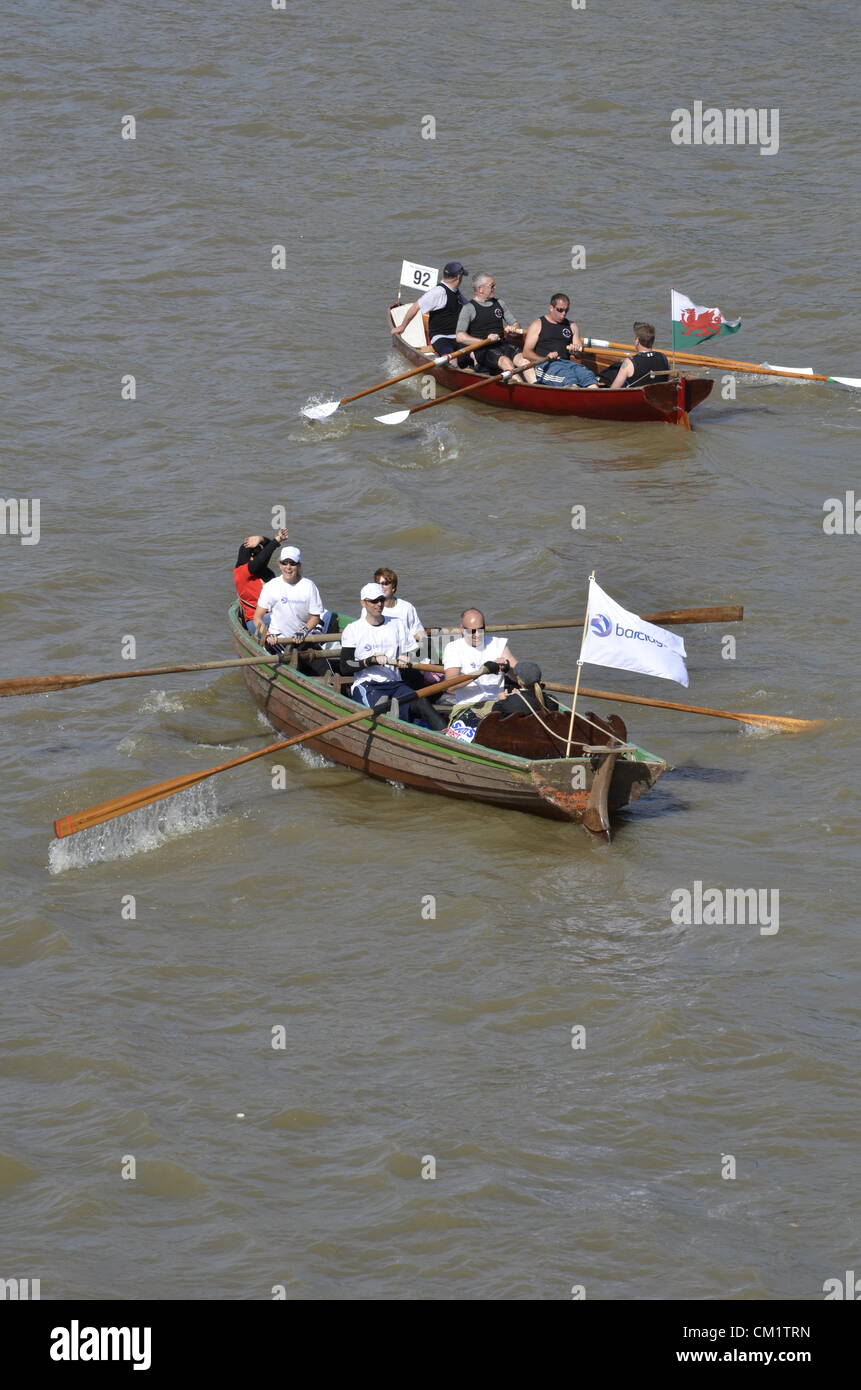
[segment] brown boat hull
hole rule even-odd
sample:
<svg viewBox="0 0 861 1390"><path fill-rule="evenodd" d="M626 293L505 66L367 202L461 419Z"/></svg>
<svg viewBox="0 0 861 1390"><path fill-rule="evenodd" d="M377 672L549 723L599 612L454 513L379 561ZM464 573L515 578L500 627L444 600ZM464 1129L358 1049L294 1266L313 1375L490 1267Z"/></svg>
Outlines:
<svg viewBox="0 0 861 1390"><path fill-rule="evenodd" d="M605 775L595 792L594 786L608 754L600 750L583 758L530 760L454 740L385 716L375 719L369 718L308 741L304 745L339 765L356 769L372 777L452 797L568 821L594 820L596 833L607 835L610 815L648 790L667 767L664 762L637 749L638 756L614 756L612 776ZM282 666L276 674L268 667L243 667L242 672L252 697L272 725L289 738L356 710L356 704L325 682ZM231 609L230 623L233 645L240 656L257 655L261 650Z"/></svg>

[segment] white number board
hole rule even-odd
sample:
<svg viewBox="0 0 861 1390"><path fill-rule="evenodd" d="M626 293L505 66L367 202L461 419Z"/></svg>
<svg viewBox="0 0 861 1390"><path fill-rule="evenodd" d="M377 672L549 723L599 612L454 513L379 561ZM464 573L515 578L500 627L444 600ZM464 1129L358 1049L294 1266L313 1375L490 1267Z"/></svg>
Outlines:
<svg viewBox="0 0 861 1390"><path fill-rule="evenodd" d="M402 266L400 284L411 288L421 295L437 285L439 272L436 268L420 265L404 259Z"/></svg>

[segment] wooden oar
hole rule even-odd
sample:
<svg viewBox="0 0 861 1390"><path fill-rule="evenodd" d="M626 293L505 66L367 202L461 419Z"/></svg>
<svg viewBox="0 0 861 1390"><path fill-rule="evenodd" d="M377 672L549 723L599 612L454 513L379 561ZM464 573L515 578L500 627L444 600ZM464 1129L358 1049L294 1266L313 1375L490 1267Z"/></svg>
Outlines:
<svg viewBox="0 0 861 1390"><path fill-rule="evenodd" d="M413 408L375 417L378 422L388 425L401 424L412 415L448 402L456 397L476 390L489 383L506 379L511 376L516 376L526 370L542 365L550 360L550 356L529 363L525 366L487 376L481 376L476 382L449 393L445 396L430 400Z"/></svg>
<svg viewBox="0 0 861 1390"><path fill-rule="evenodd" d="M810 369L792 369L766 364L758 364L679 351L671 353L676 362L692 365L711 367L743 374L759 374L769 376L783 376L811 381L831 382L861 389L861 379L814 374ZM633 345L598 339L591 338L583 340L586 345L596 348L607 348L629 355L636 351Z"/></svg>
<svg viewBox="0 0 861 1390"><path fill-rule="evenodd" d="M735 605L724 605L707 607L664 610L643 616L644 621L661 624L666 623L672 625L739 622L744 619L744 607ZM504 623L485 627L487 633L501 633L515 631L534 631L558 628L582 627L583 621L581 617L576 619L558 619L527 623ZM328 643L337 641L341 634L338 630L324 634L314 633L304 637L299 645ZM444 628L440 625L427 625L425 631L455 630L455 628ZM0 694L4 684L0 681Z"/></svg>
<svg viewBox="0 0 861 1390"><path fill-rule="evenodd" d="M711 607L665 610L646 615L641 619L651 623L676 625L706 623L725 623L743 621L744 611L742 606ZM584 619L582 618L567 620L550 620L538 623L511 623L486 627L485 631L489 633L519 631L542 630L557 628L582 627Z"/></svg>
<svg viewBox="0 0 861 1390"><path fill-rule="evenodd" d="M99 674L60 674L6 679L0 682L0 697L5 697L62 690L104 681L138 677L149 677L180 673L193 673L254 664L270 664L276 667L284 658L271 653L256 657L159 667L135 669Z"/></svg>
<svg viewBox="0 0 861 1390"><path fill-rule="evenodd" d="M353 713L286 740L277 742L215 767L164 781L59 818L54 823L55 836L62 838L122 816L187 789L216 774L307 741L365 719L373 720L378 714L386 712L379 706L374 710L363 706ZM477 673L471 672L422 688L404 697L401 703L429 694L437 695L446 690L474 679Z"/></svg>
<svg viewBox="0 0 861 1390"><path fill-rule="evenodd" d="M823 727L835 721L828 719L803 719L791 717L733 712L667 701L646 697L636 697L622 693L588 689L582 686L576 692L574 686L547 681L543 681L544 688L557 692L582 695L591 698L673 710L729 719L745 723L758 725L788 732L800 732ZM413 669L441 672L446 668L438 664L428 663L415 663ZM441 690L441 685L427 687L431 690Z"/></svg>
<svg viewBox="0 0 861 1390"><path fill-rule="evenodd" d="M826 719L804 719L781 716L734 712L648 698L586 688L580 685L579 695L591 698L673 710L733 720L744 723L763 726L789 732L799 732L825 726L833 721ZM546 682L546 689L564 693L575 693L575 686Z"/></svg>
<svg viewBox="0 0 861 1390"><path fill-rule="evenodd" d="M0 680L0 698L63 690L105 681L129 678L194 673L253 665L269 664L275 667L284 662L276 653L254 657L137 669L95 674L58 674ZM645 616L644 620L653 623L685 624L742 621L744 610L740 605L719 607L667 610ZM486 632L535 631L549 629L582 626L583 618L569 620L551 620L541 623L512 623L487 627ZM337 643L341 632L334 631L324 634L311 634L301 643ZM429 632L441 630L437 627L428 627ZM334 650L329 655L335 656L338 651Z"/></svg>
<svg viewBox="0 0 861 1390"><path fill-rule="evenodd" d="M486 346L492 341L489 337L477 344L462 347L444 355L430 358L422 365L380 382L354 394L335 401L329 401L303 408L302 413L309 419L320 420L330 417L338 408L375 392L429 370L430 367L442 365L455 358L475 350L476 346Z"/></svg>

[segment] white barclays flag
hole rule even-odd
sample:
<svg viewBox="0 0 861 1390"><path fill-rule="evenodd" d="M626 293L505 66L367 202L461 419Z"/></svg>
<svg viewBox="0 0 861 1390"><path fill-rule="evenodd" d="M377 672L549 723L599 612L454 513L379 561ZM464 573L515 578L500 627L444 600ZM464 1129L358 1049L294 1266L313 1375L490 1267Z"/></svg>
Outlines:
<svg viewBox="0 0 861 1390"><path fill-rule="evenodd" d="M580 660L586 663L635 671L674 681L688 687L688 675L685 664L685 649L683 640L675 634L645 621L624 609L604 592L592 577L590 585L585 634Z"/></svg>

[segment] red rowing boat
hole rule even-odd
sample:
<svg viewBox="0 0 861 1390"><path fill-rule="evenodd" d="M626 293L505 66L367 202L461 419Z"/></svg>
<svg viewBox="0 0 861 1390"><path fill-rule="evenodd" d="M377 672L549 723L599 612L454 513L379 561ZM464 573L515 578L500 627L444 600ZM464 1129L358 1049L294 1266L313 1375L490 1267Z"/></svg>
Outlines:
<svg viewBox="0 0 861 1390"><path fill-rule="evenodd" d="M689 412L706 399L715 384L710 378L673 377L668 381L634 388L592 390L489 380L470 393L470 397L495 406L540 413L576 416L581 418L627 422L662 422L690 427ZM452 391L480 380L481 374L456 364L436 365L434 351L426 340L420 315L416 315L409 326L409 337L425 336L425 344L412 343L399 336L393 338L394 347L415 367L427 362L429 374L441 385ZM611 362L622 360L620 353L599 349L586 350L578 360L597 373ZM393 304L389 309L390 327L395 324L394 310L404 310L409 306Z"/></svg>

